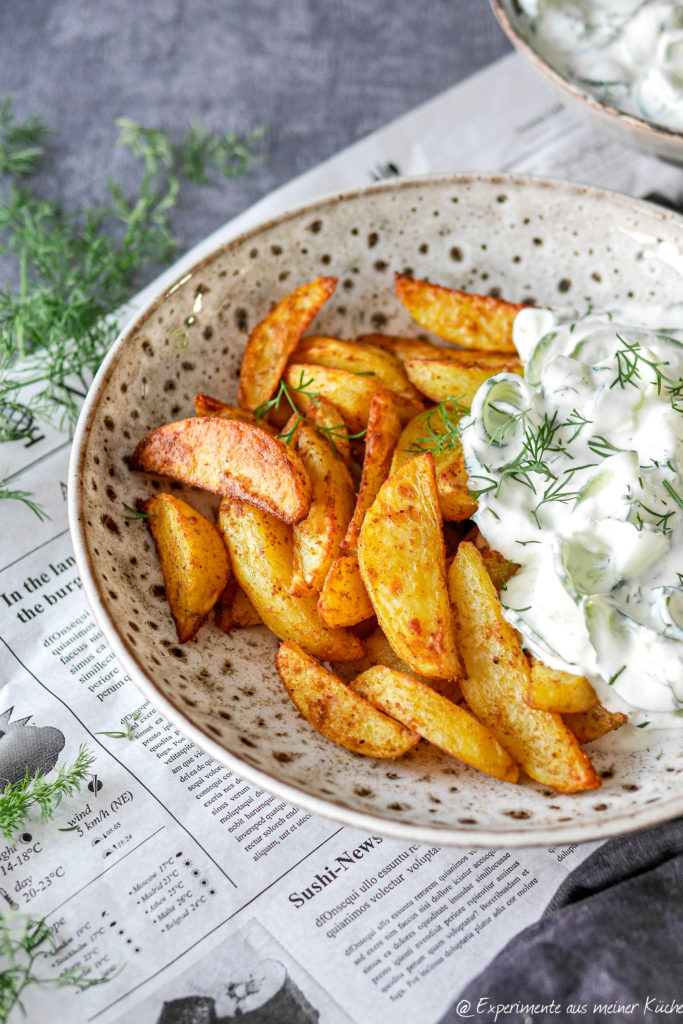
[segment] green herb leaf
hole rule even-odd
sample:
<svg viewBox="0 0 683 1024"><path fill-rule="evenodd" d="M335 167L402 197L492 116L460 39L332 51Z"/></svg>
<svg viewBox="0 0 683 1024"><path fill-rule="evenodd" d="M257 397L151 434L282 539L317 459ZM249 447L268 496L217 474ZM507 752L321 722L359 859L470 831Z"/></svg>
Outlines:
<svg viewBox="0 0 683 1024"><path fill-rule="evenodd" d="M40 810L40 820L45 821L51 819L62 799L72 795L80 790L83 783L90 776L90 769L95 759L95 755L82 745L73 764L68 766L59 766L53 773L29 775L28 768L24 778L18 783L8 783L0 793L0 828L5 838L11 840L14 834L26 823L33 808L37 806Z"/></svg>

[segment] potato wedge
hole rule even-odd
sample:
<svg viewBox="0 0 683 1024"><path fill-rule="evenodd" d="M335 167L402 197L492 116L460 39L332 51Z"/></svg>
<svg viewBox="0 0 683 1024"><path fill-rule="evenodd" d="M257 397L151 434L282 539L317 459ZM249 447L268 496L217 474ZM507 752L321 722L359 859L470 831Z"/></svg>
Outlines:
<svg viewBox="0 0 683 1024"><path fill-rule="evenodd" d="M317 606L320 617L325 624L332 628L353 626L373 616L374 609L361 578L357 556L339 556L333 563L324 582Z"/></svg>
<svg viewBox="0 0 683 1024"><path fill-rule="evenodd" d="M530 667L513 629L505 619L497 596L477 548L471 542L463 542L450 567L449 586L454 609L458 642L467 673L461 684L467 703L479 720L486 725L530 777L561 793L570 793L598 788L601 783L588 757L558 714L530 708L525 700L530 684Z"/></svg>
<svg viewBox="0 0 683 1024"><path fill-rule="evenodd" d="M401 360L408 358L447 358L449 351L462 352L462 349L450 349L445 346L438 346L420 339L378 334L359 335L356 340L360 343L370 344L387 350Z"/></svg>
<svg viewBox="0 0 683 1024"><path fill-rule="evenodd" d="M276 390L286 364L299 339L321 307L333 293L337 283L337 277L319 277L311 282L301 286L281 300L253 330L247 343L239 378L238 403L241 407L252 411L271 398Z"/></svg>
<svg viewBox="0 0 683 1024"><path fill-rule="evenodd" d="M380 665L411 676L426 684L432 689L454 703L458 703L463 699L458 679L429 679L412 673L406 664L396 654L380 627L375 627L363 641L366 653L362 659L353 662L333 664L334 671L345 681L349 681L371 668Z"/></svg>
<svg viewBox="0 0 683 1024"><path fill-rule="evenodd" d="M433 450L439 505L443 520L460 522L469 519L477 509L477 502L470 493L467 473L460 438L453 431L452 427L458 416L456 411L439 407L416 416L405 426L394 451L391 468L392 473L422 449Z"/></svg>
<svg viewBox="0 0 683 1024"><path fill-rule="evenodd" d="M337 454L348 467L351 457L351 451L350 432L340 412L334 404L322 395L317 395L315 401L309 400L303 404L301 411L308 421L324 429L325 435L331 442Z"/></svg>
<svg viewBox="0 0 683 1024"><path fill-rule="evenodd" d="M264 622L280 640L295 640L309 653L324 660L353 660L362 656L363 648L359 639L346 631L329 629L318 616L315 597L290 597L292 569L292 531L286 524L267 512L244 502L224 499L220 505L218 525L227 545L236 578Z"/></svg>
<svg viewBox="0 0 683 1024"><path fill-rule="evenodd" d="M321 335L312 335L301 339L291 357L291 362L296 363L320 365L373 377L375 382L406 398L419 400L420 396L408 379L401 362L394 354L377 346L338 339Z"/></svg>
<svg viewBox="0 0 683 1024"><path fill-rule="evenodd" d="M534 657L529 657L531 671L530 686L525 699L529 706L562 714L586 712L599 703L594 689L586 678L550 668Z"/></svg>
<svg viewBox="0 0 683 1024"><path fill-rule="evenodd" d="M195 412L197 416L214 417L231 420L236 420L260 427L273 435L276 430L263 419L257 418L255 414L249 411L223 402L205 394L201 393L195 396L194 401Z"/></svg>
<svg viewBox="0 0 683 1024"><path fill-rule="evenodd" d="M276 655L277 669L290 697L304 718L319 732L334 742L357 753L376 758L398 758L415 747L420 737L400 723L385 715L303 651L295 642L282 643Z"/></svg>
<svg viewBox="0 0 683 1024"><path fill-rule="evenodd" d="M365 515L358 546L358 558L362 578L380 624L392 647L413 672L427 677L448 678L461 675L461 664L456 650L453 620L449 603L446 577L445 554L432 455L428 451L406 462L382 486L374 503Z"/></svg>
<svg viewBox="0 0 683 1024"><path fill-rule="evenodd" d="M408 674L397 672L385 666L379 665L369 669L350 682L351 689L365 698L371 703L444 751L473 767L503 781L515 783L518 779L519 770L512 758L491 732L467 711L448 700L425 683Z"/></svg>
<svg viewBox="0 0 683 1024"><path fill-rule="evenodd" d="M395 278L396 294L415 321L445 340L469 348L502 352L516 352L511 336L514 317L525 307L490 296L472 294L414 279L407 275L397 274Z"/></svg>
<svg viewBox="0 0 683 1024"><path fill-rule="evenodd" d="M508 580L512 578L519 569L519 565L506 558L499 552L489 546L478 527L474 526L463 539L472 542L477 548L490 578L497 591L504 590Z"/></svg>
<svg viewBox="0 0 683 1024"><path fill-rule="evenodd" d="M589 743L612 731L616 730L626 723L628 719L627 715L619 712L610 712L602 705L598 704L584 712L571 713L563 715L563 720L581 744Z"/></svg>
<svg viewBox="0 0 683 1024"><path fill-rule="evenodd" d="M307 516L293 527L293 566L290 593L296 597L319 592L333 562L338 555L353 512L355 497L355 490L348 468L334 452L328 440L316 428L305 422L300 422L292 442L312 482L312 500Z"/></svg>
<svg viewBox="0 0 683 1024"><path fill-rule="evenodd" d="M222 595L216 607L214 619L216 625L225 632L229 632L234 629L246 628L259 625L263 625L263 621L251 602L233 576L232 586L228 585Z"/></svg>
<svg viewBox="0 0 683 1024"><path fill-rule="evenodd" d="M473 398L480 386L491 377L502 372L524 374L521 361L513 357L499 359L478 360L470 359L406 359L404 363L408 377L422 393L435 402L439 403L449 399L456 399L460 405L470 408Z"/></svg>
<svg viewBox="0 0 683 1024"><path fill-rule="evenodd" d="M365 439L365 450L361 479L354 510L340 549L341 555L356 554L359 534L367 510L373 503L381 487L388 475L393 452L401 432L401 424L394 400L382 393L375 393L371 402Z"/></svg>
<svg viewBox="0 0 683 1024"><path fill-rule="evenodd" d="M232 575L225 545L219 532L207 519L181 499L170 494L161 493L144 501L143 512L150 517L147 521L159 556L167 598L180 643L186 642L193 637L216 603Z"/></svg>
<svg viewBox="0 0 683 1024"><path fill-rule="evenodd" d="M406 422L424 408L423 403L416 399L407 399L377 384L374 377L360 376L345 370L309 364L290 363L285 370L284 379L291 388L300 388L302 383L308 382L306 389L309 394L321 394L337 407L352 433L362 432L367 425L372 398L375 393L383 393L388 397L394 396L397 400L397 410L402 423ZM293 397L303 412L306 396L299 397L294 392Z"/></svg>
<svg viewBox="0 0 683 1024"><path fill-rule="evenodd" d="M153 431L141 440L129 460L130 468L159 474L228 497L239 498L272 513L289 523L296 523L307 514L311 499L311 482L298 455L260 427L235 420L228 420L215 417L196 417L167 424Z"/></svg>
<svg viewBox="0 0 683 1024"><path fill-rule="evenodd" d="M232 609L233 603L238 587L237 581L231 571L230 577L227 584L221 593L214 609L214 624L224 632L229 633L233 627L233 620Z"/></svg>

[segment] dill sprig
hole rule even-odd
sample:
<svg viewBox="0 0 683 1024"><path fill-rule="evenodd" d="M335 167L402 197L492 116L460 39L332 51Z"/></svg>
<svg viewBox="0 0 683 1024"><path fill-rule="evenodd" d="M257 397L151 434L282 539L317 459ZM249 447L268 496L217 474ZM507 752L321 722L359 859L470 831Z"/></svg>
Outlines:
<svg viewBox="0 0 683 1024"><path fill-rule="evenodd" d="M17 489L12 489L3 483L0 483L0 500L15 500L23 502L37 517L41 521L46 521L49 517L44 508L32 499L30 492Z"/></svg>
<svg viewBox="0 0 683 1024"><path fill-rule="evenodd" d="M95 733L95 735L102 735L114 739L122 739L133 740L138 721L141 716L141 712L136 712L131 719L127 719L124 723L124 729L120 730L100 731Z"/></svg>
<svg viewBox="0 0 683 1024"><path fill-rule="evenodd" d="M314 382L314 378L305 379L305 370L300 370L298 385L291 385L280 379L278 390L272 398L258 405L254 411L256 418L260 420L267 416L270 411L279 407L281 400L289 405L294 418L291 424L287 430L276 436L286 444L290 444L301 422L307 422L326 436L336 455L337 451L334 439L351 441L362 438L367 434L365 429L356 433L350 433L345 423L329 426L323 425L301 413L293 396L298 395L306 398L316 407L320 408L319 394L309 389Z"/></svg>
<svg viewBox="0 0 683 1024"><path fill-rule="evenodd" d="M38 419L48 421L62 430L72 429L92 378L119 329L114 312L128 298L146 268L167 262L179 246L170 224L170 213L177 204L183 181L208 182L211 167L227 178L243 173L256 155L254 147L264 133L261 128L245 135L216 135L194 123L179 144L174 144L164 130L141 126L127 118L118 119L119 143L143 163L137 194L128 197L118 182L107 180L108 199L103 205L70 212L55 202L39 197L26 186L26 178L35 172L43 159L47 126L35 116L17 123L9 100L0 103L0 254L15 262L17 286L0 288L0 440L18 440L30 436Z"/></svg>
<svg viewBox="0 0 683 1024"><path fill-rule="evenodd" d="M2 964L0 975L0 1023L8 1022L11 1011L17 1007L25 1014L26 1010L21 998L28 989L37 987L63 989L72 987L82 991L111 980L117 972L117 967L111 967L101 975L91 975L86 968L73 967L65 969L56 975L43 974L38 966L54 956L59 951L59 943L51 928L44 919L34 919L21 915L0 918L0 957Z"/></svg>
<svg viewBox="0 0 683 1024"><path fill-rule="evenodd" d="M95 759L95 755L82 745L72 765L59 766L51 777L40 773L30 776L28 769L23 779L17 783L8 783L0 793L0 828L5 838L11 840L14 834L26 823L33 808L37 806L40 810L40 821L47 821L54 817L55 812L64 797L68 797L79 791L82 785L90 774L90 769Z"/></svg>
<svg viewBox="0 0 683 1024"><path fill-rule="evenodd" d="M462 416L470 411L468 406L463 405L459 400L464 396L460 395L447 398L432 408L420 414L419 420L425 424L425 436L417 438L407 450L410 454L419 454L430 450L435 457L446 451L458 448L460 443L459 427Z"/></svg>
<svg viewBox="0 0 683 1024"><path fill-rule="evenodd" d="M156 516L156 513L146 513L141 510L130 506L125 502L122 501L123 508L127 511L123 518L127 521L145 520Z"/></svg>
<svg viewBox="0 0 683 1024"><path fill-rule="evenodd" d="M618 385L623 389L629 385L638 387L643 378L641 372L646 372L647 367L651 372L649 382L656 386L658 396L664 390L675 412L683 413L683 379L670 377L663 368L670 365L668 361L652 359L646 355L637 339L630 341L617 333L618 339L623 347L616 350L617 375L610 385L610 389Z"/></svg>

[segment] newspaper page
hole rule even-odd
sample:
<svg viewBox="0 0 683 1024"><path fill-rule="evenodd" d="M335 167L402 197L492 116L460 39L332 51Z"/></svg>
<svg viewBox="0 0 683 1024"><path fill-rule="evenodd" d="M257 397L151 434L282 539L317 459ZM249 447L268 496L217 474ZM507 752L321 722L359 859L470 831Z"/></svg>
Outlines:
<svg viewBox="0 0 683 1024"><path fill-rule="evenodd" d="M0 842L0 912L7 923L19 914L47 920L57 951L41 962L40 974L53 977L67 970L108 981L83 991L28 984L11 1020L175 1023L226 1021L251 1012L253 1021L346 1023L409 1019L416 1024L435 1023L463 988L517 932L537 919L557 887L597 844L545 849L453 849L406 844L316 818L243 781L237 774L211 759L159 715L118 665L86 603L69 539L65 487L70 440L37 421L28 439L2 446L1 467L13 488L36 493L51 518L41 522L20 502L0 501L0 778L11 783L73 763L82 745L94 755L81 790L63 800L49 823L35 813L12 842ZM637 194L657 194L675 203L679 198L681 171L622 149L586 128L558 106L519 57L511 55L278 190L194 249L132 302L130 313L205 253L251 225L302 201L390 175L485 169L569 177Z"/></svg>

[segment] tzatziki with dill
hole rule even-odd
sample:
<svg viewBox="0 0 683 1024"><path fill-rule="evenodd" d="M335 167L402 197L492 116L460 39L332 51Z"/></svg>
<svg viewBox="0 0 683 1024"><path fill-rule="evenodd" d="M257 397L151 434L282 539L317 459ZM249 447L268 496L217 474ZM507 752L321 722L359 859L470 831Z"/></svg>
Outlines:
<svg viewBox="0 0 683 1024"><path fill-rule="evenodd" d="M564 78L581 86L602 101L624 112L676 131L683 131L683 11L681 4L667 0L515 0L514 6L523 19L522 33L535 51Z"/></svg>
<svg viewBox="0 0 683 1024"><path fill-rule="evenodd" d="M683 726L683 306L653 316L649 314L590 313L578 321L562 322L549 310L525 308L515 318L513 338L525 366L524 377L506 373L490 378L477 392L469 415L461 421L461 434L471 489L478 497L477 525L488 543L520 567L500 596L508 620L521 633L526 647L546 663L609 685L600 692L618 695L627 705L633 725Z"/></svg>

